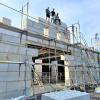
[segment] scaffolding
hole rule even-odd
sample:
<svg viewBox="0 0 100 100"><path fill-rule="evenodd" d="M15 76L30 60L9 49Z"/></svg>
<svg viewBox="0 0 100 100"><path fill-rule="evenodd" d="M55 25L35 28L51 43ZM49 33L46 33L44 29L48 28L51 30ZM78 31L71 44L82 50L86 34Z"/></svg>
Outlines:
<svg viewBox="0 0 100 100"><path fill-rule="evenodd" d="M29 32L28 30L24 30L20 29L10 26L5 25L1 23L0 24L0 28L11 31L16 32L21 35L19 36L21 37L12 36L8 35L0 34L0 43L5 44L14 45L16 46L18 50L17 54L19 54L18 59L18 61L10 60L8 59L10 55L9 55L7 59L4 60L0 60L0 64L10 64L17 64L19 68L18 72L20 77L21 72L20 70L22 65L24 65L24 77L22 81L25 81L24 82L24 95L26 95L27 81L27 70L29 67L29 72L30 74L32 70L33 77L32 78L28 80L31 81L31 85L33 90L33 95L35 95L39 93L49 92L51 91L55 91L59 90L64 89L67 87L77 89L74 87L77 87L81 85L84 85L84 89L82 90L86 91L86 88L85 88L88 83L91 85L91 84L95 85L99 85L100 77L100 75L98 79L97 80L95 74L100 74L100 64L97 63L97 58L93 56L97 55L99 58L100 53L96 51L90 49L87 44L83 37L81 36L80 27L79 23L78 22L76 27L76 23L72 25L72 26L67 27L67 29L70 27L72 30L73 31L69 34L72 34L73 42L72 44L59 40L55 39L57 38L51 38L43 35L37 34L33 34L39 32ZM35 65L47 66L48 71L46 72L37 72L35 69ZM46 23L42 22L40 23L44 24L44 28L47 28L49 31L49 27L51 27L57 31L57 33L60 33L59 28L60 26L53 27L50 23ZM37 56L30 56L27 51L29 48L34 50L35 49L39 50L39 55ZM23 15L27 16L27 21L29 17L30 17L35 20L37 20L37 19L32 17L27 14L25 14L22 12L17 11ZM23 57L21 62L21 48L23 47L25 48L22 52L25 51L23 55L24 55L24 59ZM38 59L43 60L48 60L45 62L38 63L34 61ZM75 33L75 28L79 29L78 37ZM3 41L1 37L6 37L7 35L7 37L6 41ZM67 73L68 77L65 81L65 73ZM51 72L51 68L55 68L54 71ZM15 39L17 41L18 39L19 43L15 43ZM6 53L1 54L3 52L0 52L1 55L5 54L6 56ZM63 27L61 30L64 31L65 31ZM65 34L65 39L67 39L66 35ZM22 80L14 80L16 81L20 81ZM25 36L25 37L23 40L23 36ZM95 70L90 70L93 68ZM55 74L52 76L53 72ZM22 23L21 21L21 25L22 27ZM13 53L12 53L11 51L12 55L14 55ZM15 72L17 71L13 71L11 72ZM78 75L80 72L80 76ZM32 39L29 38L32 37ZM9 52L7 53L8 55L9 53ZM28 8L27 11L28 13ZM12 48L15 46L11 47ZM69 58L72 57L71 59ZM64 69L67 68L66 70ZM42 75L39 74L41 73ZM36 38L36 42L35 40ZM60 68L60 72L59 70Z"/></svg>

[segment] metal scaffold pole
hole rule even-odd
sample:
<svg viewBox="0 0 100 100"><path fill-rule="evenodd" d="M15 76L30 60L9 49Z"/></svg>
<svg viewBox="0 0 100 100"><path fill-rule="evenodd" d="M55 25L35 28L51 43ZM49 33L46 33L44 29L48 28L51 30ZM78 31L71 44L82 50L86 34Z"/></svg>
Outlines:
<svg viewBox="0 0 100 100"><path fill-rule="evenodd" d="M78 21L79 33L79 41L81 44L81 36L80 27L80 23Z"/></svg>
<svg viewBox="0 0 100 100"><path fill-rule="evenodd" d="M25 81L25 96L26 94L26 80L27 74L26 76L27 72L27 64L28 60L27 55L28 57L27 52L27 31L26 33L26 50L25 54L26 52L25 63L25 73L24 77Z"/></svg>
<svg viewBox="0 0 100 100"><path fill-rule="evenodd" d="M50 39L49 42L49 85L51 81L51 71L50 60Z"/></svg>
<svg viewBox="0 0 100 100"><path fill-rule="evenodd" d="M57 86L58 78L58 68L57 64L56 51L56 40L54 40L55 46L55 58L56 64L55 62L56 74L56 84Z"/></svg>
<svg viewBox="0 0 100 100"><path fill-rule="evenodd" d="M75 36L74 31L74 25L72 25L72 33L73 37L72 35L73 39L73 45L75 43L75 39L74 34Z"/></svg>
<svg viewBox="0 0 100 100"><path fill-rule="evenodd" d="M27 65L28 61L27 48L28 47L27 43L28 39L28 32L25 32L26 36L26 46L25 44L26 48L26 52L25 65L25 77L24 75L25 81L25 95L28 95L26 93L27 87L26 89L27 85L26 87L27 82L26 78L27 80L27 69L28 63ZM29 6L29 2L27 2L27 24L28 22L28 12Z"/></svg>

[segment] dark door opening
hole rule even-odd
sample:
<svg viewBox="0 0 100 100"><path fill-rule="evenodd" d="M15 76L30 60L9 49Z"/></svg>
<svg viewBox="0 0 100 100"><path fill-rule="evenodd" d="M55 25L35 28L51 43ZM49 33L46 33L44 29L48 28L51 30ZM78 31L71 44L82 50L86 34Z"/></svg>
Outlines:
<svg viewBox="0 0 100 100"><path fill-rule="evenodd" d="M49 79L51 76L51 67L49 70L49 65L43 65L42 66L42 81L45 83L47 83L51 80ZM47 63L48 64L49 61L46 59L41 62L46 64ZM49 78L49 76L50 76L50 77Z"/></svg>
<svg viewBox="0 0 100 100"><path fill-rule="evenodd" d="M63 70L65 70L64 66L58 66L58 81L61 82L65 82L65 71ZM64 61L60 61L57 63L64 65Z"/></svg>

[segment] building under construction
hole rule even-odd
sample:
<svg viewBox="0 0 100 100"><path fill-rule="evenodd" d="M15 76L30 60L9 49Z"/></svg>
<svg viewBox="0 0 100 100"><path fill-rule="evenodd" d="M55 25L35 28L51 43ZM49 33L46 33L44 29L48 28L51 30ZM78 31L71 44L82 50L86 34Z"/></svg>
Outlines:
<svg viewBox="0 0 100 100"><path fill-rule="evenodd" d="M88 91L89 88L98 86L100 82L100 52L97 51L93 48L88 47L88 46L80 31L80 27L79 23L76 23L68 27L65 23L61 22L61 25L56 25L58 24L51 23L40 17L36 19L32 20L31 19L27 17L26 19L23 19L22 24L22 29L20 29L16 27L11 26L11 20L6 18L3 18L0 23L0 100L4 100L9 99L13 97L17 97L23 95L30 96L35 95L46 92L65 89L65 88L76 89L83 91Z"/></svg>

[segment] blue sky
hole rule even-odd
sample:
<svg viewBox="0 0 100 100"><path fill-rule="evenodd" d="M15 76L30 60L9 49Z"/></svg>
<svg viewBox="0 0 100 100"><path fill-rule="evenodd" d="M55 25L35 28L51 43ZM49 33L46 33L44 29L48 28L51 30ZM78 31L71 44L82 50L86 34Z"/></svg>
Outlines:
<svg viewBox="0 0 100 100"><path fill-rule="evenodd" d="M90 40L90 38L94 36L95 33L99 33L99 37L100 35L100 0L28 0L30 1L29 10L29 14L33 16L33 17L37 17L38 16L46 18L45 17L45 8L47 8L49 6L51 9L52 11L52 8L55 8L56 12L59 12L60 17L62 21L66 23L67 25L71 25L71 24L79 21L81 26L81 30L85 35L86 40ZM12 11L8 10L1 6L0 7L0 17L4 16L12 19L13 21L13 25L19 26L18 25L18 21L20 24L20 14L15 13ZM16 9L20 10L23 4L24 4L28 1L26 0L0 0L0 2L1 2L15 8Z"/></svg>

